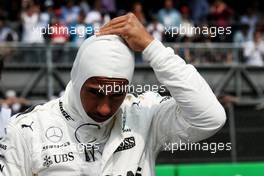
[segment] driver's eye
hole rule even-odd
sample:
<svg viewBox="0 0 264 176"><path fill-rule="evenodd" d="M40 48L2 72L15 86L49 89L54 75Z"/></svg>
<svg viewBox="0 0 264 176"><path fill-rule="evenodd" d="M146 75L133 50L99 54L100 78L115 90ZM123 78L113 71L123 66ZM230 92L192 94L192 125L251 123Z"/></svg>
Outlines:
<svg viewBox="0 0 264 176"><path fill-rule="evenodd" d="M89 92L93 94L93 95L100 96L104 96L105 95L102 91L101 93L99 89L95 89L91 88L87 91Z"/></svg>

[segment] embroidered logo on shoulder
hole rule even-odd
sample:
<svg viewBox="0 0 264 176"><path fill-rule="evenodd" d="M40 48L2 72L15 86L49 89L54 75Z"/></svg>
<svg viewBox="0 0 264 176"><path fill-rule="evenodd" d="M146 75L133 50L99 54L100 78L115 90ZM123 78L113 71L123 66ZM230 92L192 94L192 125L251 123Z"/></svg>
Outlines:
<svg viewBox="0 0 264 176"><path fill-rule="evenodd" d="M133 102L132 105L132 106L137 105L137 107L140 107L139 103L140 105L140 101L137 102Z"/></svg>
<svg viewBox="0 0 264 176"><path fill-rule="evenodd" d="M31 124L22 124L21 126L22 130L24 128L29 128L32 132L33 130L32 126L34 122L35 121L32 121Z"/></svg>
<svg viewBox="0 0 264 176"><path fill-rule="evenodd" d="M64 110L62 101L59 101L59 107L62 114L65 118L65 119L69 121L69 120L76 121Z"/></svg>
<svg viewBox="0 0 264 176"><path fill-rule="evenodd" d="M172 98L170 97L172 96L167 96L163 98L160 102L161 103L166 101Z"/></svg>
<svg viewBox="0 0 264 176"><path fill-rule="evenodd" d="M132 148L136 145L135 140L135 139L132 135L132 137L125 138L123 141L116 150L115 153L118 152L125 150L131 149Z"/></svg>

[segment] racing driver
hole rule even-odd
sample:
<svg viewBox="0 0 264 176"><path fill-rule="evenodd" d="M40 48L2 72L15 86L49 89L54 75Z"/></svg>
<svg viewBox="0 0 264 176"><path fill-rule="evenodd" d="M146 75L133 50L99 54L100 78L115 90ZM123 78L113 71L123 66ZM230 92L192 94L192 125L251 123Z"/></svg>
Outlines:
<svg viewBox="0 0 264 176"><path fill-rule="evenodd" d="M192 65L186 64L184 60L174 53L172 49L166 47L160 42L153 39L132 12L113 19L101 28L96 35L89 38L83 43L79 49L72 68L70 81L67 86L64 95L43 105L36 106L19 115L9 123L5 137L0 142L0 175L9 176L120 176L154 176L155 160L158 152L164 149L166 143L195 142L202 140L211 136L219 130L225 122L226 117L225 112L206 82ZM142 52L143 58L153 69L158 80L169 90L171 97L163 97L154 92L149 92L136 96L127 93L127 89L121 89L131 83L134 69L134 59L132 51Z"/></svg>

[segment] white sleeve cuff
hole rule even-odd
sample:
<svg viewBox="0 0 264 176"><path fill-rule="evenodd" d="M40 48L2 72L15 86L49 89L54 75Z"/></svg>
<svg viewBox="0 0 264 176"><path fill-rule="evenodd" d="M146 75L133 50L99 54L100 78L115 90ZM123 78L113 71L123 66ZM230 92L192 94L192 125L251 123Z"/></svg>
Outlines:
<svg viewBox="0 0 264 176"><path fill-rule="evenodd" d="M159 41L155 39L143 50L142 55L143 53L143 60L147 62L149 62L156 58L156 57L165 49L167 48Z"/></svg>

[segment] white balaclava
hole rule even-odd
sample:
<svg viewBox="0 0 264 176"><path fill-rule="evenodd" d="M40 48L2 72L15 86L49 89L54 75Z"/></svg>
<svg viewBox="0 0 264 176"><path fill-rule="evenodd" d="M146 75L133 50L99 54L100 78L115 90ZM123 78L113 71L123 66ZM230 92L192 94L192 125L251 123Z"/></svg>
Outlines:
<svg viewBox="0 0 264 176"><path fill-rule="evenodd" d="M101 127L108 123L111 119L111 118L105 122L99 123L96 122L88 116L83 107L81 102L80 93L82 87L86 80L94 76L101 76L111 78L125 78L131 83L132 78L134 70L134 57L131 51L120 37L115 35L107 35L103 36L93 36L85 40L79 49L72 68L71 73L71 79L67 86L65 93L62 99L63 103L63 106L68 114L76 121L81 121L81 123L90 123L100 125Z"/></svg>

